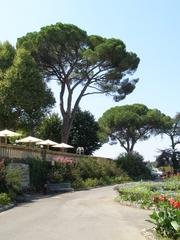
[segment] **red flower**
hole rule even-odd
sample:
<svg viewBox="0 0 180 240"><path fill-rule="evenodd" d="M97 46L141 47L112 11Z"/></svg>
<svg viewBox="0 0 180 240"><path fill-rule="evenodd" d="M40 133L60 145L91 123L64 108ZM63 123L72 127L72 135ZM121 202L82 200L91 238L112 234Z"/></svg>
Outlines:
<svg viewBox="0 0 180 240"><path fill-rule="evenodd" d="M178 209L179 207L180 209L180 202L176 201L174 201L173 207Z"/></svg>

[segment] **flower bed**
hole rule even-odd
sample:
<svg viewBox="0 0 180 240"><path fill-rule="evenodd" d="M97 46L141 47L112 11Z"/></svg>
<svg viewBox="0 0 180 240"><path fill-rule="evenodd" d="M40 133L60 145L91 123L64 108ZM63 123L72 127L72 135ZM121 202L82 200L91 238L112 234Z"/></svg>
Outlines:
<svg viewBox="0 0 180 240"><path fill-rule="evenodd" d="M127 203L127 205L131 205L153 210L153 212L150 216L150 220L147 220L155 224L155 228L158 234L165 237L171 237L171 239L180 239L180 181L179 177L176 178L170 179L163 182L145 182L147 183L142 182L130 184L125 184L116 188L119 194L118 198L117 198L120 202Z"/></svg>
<svg viewBox="0 0 180 240"><path fill-rule="evenodd" d="M176 200L173 197L169 198L164 195L160 195L159 197L155 197L154 200L156 204L156 207L152 214L150 216L150 220L148 220L154 224L155 224L155 228L158 233L163 236L170 237L173 239L179 239L180 237L180 201Z"/></svg>

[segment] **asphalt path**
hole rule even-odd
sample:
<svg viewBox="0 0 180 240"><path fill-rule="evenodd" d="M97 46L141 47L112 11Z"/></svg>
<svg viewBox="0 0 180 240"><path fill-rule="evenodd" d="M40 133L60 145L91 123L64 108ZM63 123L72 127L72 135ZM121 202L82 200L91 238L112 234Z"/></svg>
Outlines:
<svg viewBox="0 0 180 240"><path fill-rule="evenodd" d="M110 187L106 187L98 188L86 191L81 191L70 193L60 194L52 196L37 198L28 203L21 204L10 210L0 213L0 240L135 240L144 240L141 230L150 226L145 220L148 219L149 211L123 206L113 200L116 194L112 186Z"/></svg>

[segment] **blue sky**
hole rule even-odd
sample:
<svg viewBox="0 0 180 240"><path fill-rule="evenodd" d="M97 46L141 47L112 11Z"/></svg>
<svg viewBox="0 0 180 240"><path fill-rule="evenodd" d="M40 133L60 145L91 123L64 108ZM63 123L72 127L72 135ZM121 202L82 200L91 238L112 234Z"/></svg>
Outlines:
<svg viewBox="0 0 180 240"><path fill-rule="evenodd" d="M43 26L57 23L55 22L72 23L87 31L88 34L94 34L103 36L109 38L114 37L123 40L128 50L136 53L140 57L141 61L135 76L141 78L134 92L123 101L116 103L109 97L98 96L88 97L82 101L81 107L92 112L97 119L108 109L116 105L120 105L138 103L144 103L150 108L157 108L166 114L172 117L180 110L179 105L180 77L180 27L180 0L116 0L107 1L103 0L89 0L85 1L79 0L33 0L29 1L17 0L0 0L1 6L0 23L1 21L0 36L0 42L9 40L14 46L17 38L22 36L31 31L37 31ZM135 149L141 153L147 160L153 160L158 148L166 147L169 143L167 138L155 137L146 142L138 144ZM106 144L95 154L110 157L116 157L119 153L123 151L118 145L110 146ZM51 85L55 95L58 99L58 91L56 86ZM58 102L55 110L58 111Z"/></svg>

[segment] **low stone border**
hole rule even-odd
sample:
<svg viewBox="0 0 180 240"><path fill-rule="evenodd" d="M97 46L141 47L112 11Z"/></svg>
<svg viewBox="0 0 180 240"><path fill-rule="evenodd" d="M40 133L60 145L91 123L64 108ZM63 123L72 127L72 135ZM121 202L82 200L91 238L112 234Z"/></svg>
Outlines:
<svg viewBox="0 0 180 240"><path fill-rule="evenodd" d="M0 213L9 209L13 208L15 205L16 204L13 203L3 206L0 207Z"/></svg>
<svg viewBox="0 0 180 240"><path fill-rule="evenodd" d="M119 200L117 196L115 199L115 201L116 201L120 203L121 205L128 206L141 209L153 211L155 208L153 207L148 207L150 208L146 207L143 208L141 204L136 202L124 201L120 199Z"/></svg>
<svg viewBox="0 0 180 240"><path fill-rule="evenodd" d="M146 240L158 240L158 238L156 236L155 232L153 228L149 228L151 229L144 229L143 228L142 233ZM143 208L142 208L140 204L136 203L131 203L133 202L120 200L117 198L114 200L116 201L122 205L125 206L137 208L147 210L151 210L153 209Z"/></svg>
<svg viewBox="0 0 180 240"><path fill-rule="evenodd" d="M142 234L143 234L146 240L158 240L157 236L156 235L155 231L152 227L151 229L144 229L142 230Z"/></svg>
<svg viewBox="0 0 180 240"><path fill-rule="evenodd" d="M171 240L168 238L158 237L154 228L151 228L147 229L143 229L141 232L143 236L144 236L146 240ZM153 206L152 208L142 208L140 204L131 202L129 201L124 201L117 198L116 197L115 201L121 204L121 205L130 207L142 209L146 210L150 210L150 211L154 210Z"/></svg>

